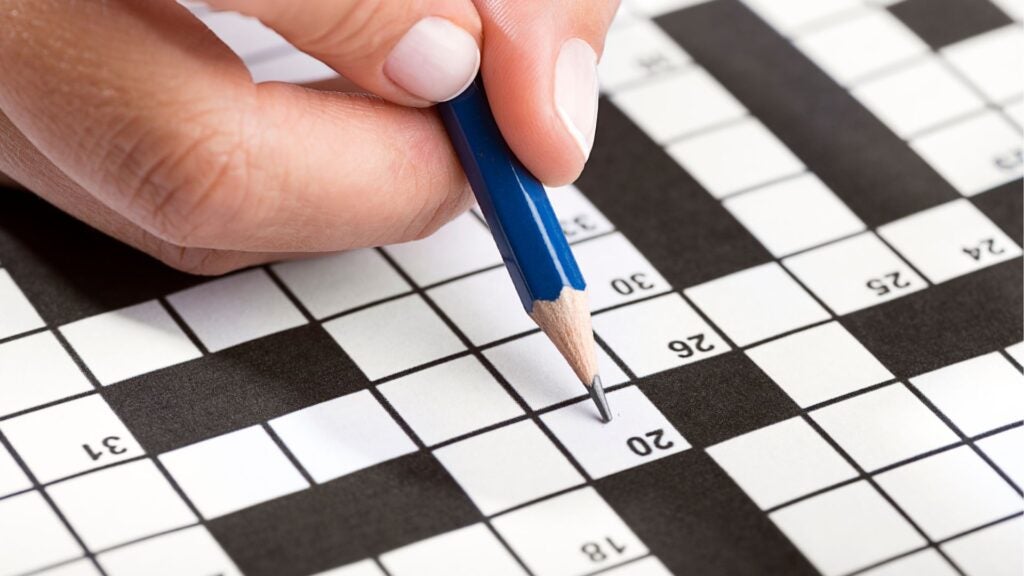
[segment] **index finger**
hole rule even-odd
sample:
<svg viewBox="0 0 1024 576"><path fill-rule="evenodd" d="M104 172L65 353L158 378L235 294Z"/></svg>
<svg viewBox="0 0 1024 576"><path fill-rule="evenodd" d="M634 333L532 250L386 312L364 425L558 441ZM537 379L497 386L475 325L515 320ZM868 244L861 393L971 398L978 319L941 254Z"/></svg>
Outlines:
<svg viewBox="0 0 1024 576"><path fill-rule="evenodd" d="M432 112L404 108L361 95L324 93L284 84L253 85L242 63L203 26L175 2L112 0L101 3L25 2L17 14L0 13L0 75L0 109L53 162L98 199L154 235L180 246L253 251L328 251L400 241L425 235L469 205L468 188L439 121Z"/></svg>

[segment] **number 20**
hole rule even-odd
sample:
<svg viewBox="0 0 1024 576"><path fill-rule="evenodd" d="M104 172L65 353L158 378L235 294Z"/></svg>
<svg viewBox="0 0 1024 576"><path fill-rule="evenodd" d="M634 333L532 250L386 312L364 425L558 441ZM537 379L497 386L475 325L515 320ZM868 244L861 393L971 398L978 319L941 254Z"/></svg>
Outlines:
<svg viewBox="0 0 1024 576"><path fill-rule="evenodd" d="M626 443L630 450L639 456L647 456L653 453L655 449L660 450L666 450L674 447L674 442L664 439L664 429L657 429L652 431L644 433L643 437L637 436L629 438Z"/></svg>

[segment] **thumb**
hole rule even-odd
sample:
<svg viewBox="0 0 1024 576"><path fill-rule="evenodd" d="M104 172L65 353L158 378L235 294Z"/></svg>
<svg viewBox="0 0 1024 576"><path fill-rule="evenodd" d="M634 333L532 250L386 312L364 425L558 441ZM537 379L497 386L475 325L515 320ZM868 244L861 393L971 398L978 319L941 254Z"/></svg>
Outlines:
<svg viewBox="0 0 1024 576"><path fill-rule="evenodd" d="M416 0L399 2L372 0L309 0L301 2L283 2L279 0L207 0L210 7L235 11L255 17L278 32L298 48L319 59L362 88L398 104L421 107L448 100L462 92L477 75L480 63L481 22L477 11L470 0Z"/></svg>

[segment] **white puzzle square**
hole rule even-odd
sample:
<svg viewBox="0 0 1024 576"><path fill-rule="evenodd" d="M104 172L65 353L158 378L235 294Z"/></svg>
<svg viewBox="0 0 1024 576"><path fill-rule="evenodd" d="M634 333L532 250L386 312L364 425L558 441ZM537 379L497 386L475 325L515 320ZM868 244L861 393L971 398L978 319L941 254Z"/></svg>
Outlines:
<svg viewBox="0 0 1024 576"><path fill-rule="evenodd" d="M216 352L261 337L305 324L305 318L273 281L264 269L253 269L207 282L170 295L166 299L210 352Z"/></svg>
<svg viewBox="0 0 1024 576"><path fill-rule="evenodd" d="M1005 349L1008 355L1019 365L1024 365L1024 341L1016 343L1010 346Z"/></svg>
<svg viewBox="0 0 1024 576"><path fill-rule="evenodd" d="M647 548L615 512L592 487L586 487L519 509L494 519L492 525L535 576L581 576L602 568L610 567L648 554Z"/></svg>
<svg viewBox="0 0 1024 576"><path fill-rule="evenodd" d="M0 416L16 412L92 390L93 387L50 330L0 344Z"/></svg>
<svg viewBox="0 0 1024 576"><path fill-rule="evenodd" d="M829 314L795 281L777 263L771 262L728 275L685 290L685 294L738 346L744 346L786 332L829 319Z"/></svg>
<svg viewBox="0 0 1024 576"><path fill-rule="evenodd" d="M288 449L317 483L322 483L373 465L416 451L417 447L368 390L363 390L324 402L271 420L269 424Z"/></svg>
<svg viewBox="0 0 1024 576"><path fill-rule="evenodd" d="M1020 79L1020 72L1024 67L1024 35L1018 22L1007 26L980 34L943 48L941 53L952 65L993 102L1001 102L1019 95L1023 89Z"/></svg>
<svg viewBox="0 0 1024 576"><path fill-rule="evenodd" d="M807 494L829 487L857 476L856 470L839 454L801 417L795 417L760 429L749 432L708 448L707 452L761 509L768 509Z"/></svg>
<svg viewBox="0 0 1024 576"><path fill-rule="evenodd" d="M546 188L549 200L559 220L563 232L570 243L574 243L595 236L611 232L614 228L604 215L572 184L560 187Z"/></svg>
<svg viewBox="0 0 1024 576"><path fill-rule="evenodd" d="M709 1L707 0L630 0L630 5L635 11L652 18L678 10Z"/></svg>
<svg viewBox="0 0 1024 576"><path fill-rule="evenodd" d="M912 378L911 382L946 416L967 436L973 436L1022 420L1021 408L1024 404L1024 377L999 351L988 354L967 360Z"/></svg>
<svg viewBox="0 0 1024 576"><path fill-rule="evenodd" d="M977 446L1019 487L1024 487L1024 427L1016 427L1007 431L984 438L976 442Z"/></svg>
<svg viewBox="0 0 1024 576"><path fill-rule="evenodd" d="M59 330L101 384L107 385L149 372L200 357L200 352L157 300L143 303L90 317L62 326Z"/></svg>
<svg viewBox="0 0 1024 576"><path fill-rule="evenodd" d="M464 278L428 290L428 295L455 324L473 344L480 345L538 328L525 311L507 270L501 267Z"/></svg>
<svg viewBox="0 0 1024 576"><path fill-rule="evenodd" d="M646 558L628 563L629 564L601 572L602 576L672 576L672 574L659 559L653 556L649 556Z"/></svg>
<svg viewBox="0 0 1024 576"><path fill-rule="evenodd" d="M0 548L0 568L5 576L19 574L81 556L84 552L43 497L37 490L0 500L0 540L3 544Z"/></svg>
<svg viewBox="0 0 1024 576"><path fill-rule="evenodd" d="M945 543L940 547L969 575L1017 576L1024 572L1024 554L1022 554L1022 540L1024 540L1024 520L1018 517L969 534Z"/></svg>
<svg viewBox="0 0 1024 576"><path fill-rule="evenodd" d="M866 481L860 481L793 504L770 514L770 518L824 576L835 576L863 568L901 553L923 546L927 543L910 524L873 488Z"/></svg>
<svg viewBox="0 0 1024 576"><path fill-rule="evenodd" d="M984 108L985 102L973 92L971 88L953 74L938 57L929 57L903 68L862 83L851 93L897 135L904 138L953 118Z"/></svg>
<svg viewBox="0 0 1024 576"><path fill-rule="evenodd" d="M797 39L796 44L808 57L840 84L849 86L871 73L927 53L929 49L925 43L894 16L884 9L868 9L856 17L844 19L826 27L817 28Z"/></svg>
<svg viewBox="0 0 1024 576"><path fill-rule="evenodd" d="M877 568L860 573L864 576L915 576L919 575L938 576L954 576L958 574L942 556L933 549L925 549L925 550L906 556L894 561L888 562Z"/></svg>
<svg viewBox="0 0 1024 576"><path fill-rule="evenodd" d="M0 339L6 338L21 333L44 327L45 323L15 283L6 269L0 268Z"/></svg>
<svg viewBox="0 0 1024 576"><path fill-rule="evenodd" d="M654 141L663 145L681 136L731 120L741 118L747 114L746 110L736 99L705 71L697 66L669 73L644 83L620 90L612 98L613 102Z"/></svg>
<svg viewBox="0 0 1024 576"><path fill-rule="evenodd" d="M784 34L788 34L808 25L861 7L861 3L856 0L745 0L744 3L753 10L774 28Z"/></svg>
<svg viewBox="0 0 1024 576"><path fill-rule="evenodd" d="M1024 100L1017 100L1016 102L1007 105L1003 107L1003 111L1019 126L1024 126Z"/></svg>
<svg viewBox="0 0 1024 576"><path fill-rule="evenodd" d="M467 212L447 223L430 236L421 240L388 246L384 249L418 286L427 286L451 278L500 264L502 259L486 226L473 215Z"/></svg>
<svg viewBox="0 0 1024 576"><path fill-rule="evenodd" d="M101 576L101 574L96 568L90 559L85 558L39 572L33 572L33 576Z"/></svg>
<svg viewBox="0 0 1024 576"><path fill-rule="evenodd" d="M811 412L810 416L830 436L860 465L868 472L959 441L959 437L901 383L896 383Z"/></svg>
<svg viewBox="0 0 1024 576"><path fill-rule="evenodd" d="M271 267L282 281L310 313L318 319L410 291L410 287L379 252L372 249L363 249L332 254L315 258L288 261L275 264Z"/></svg>
<svg viewBox="0 0 1024 576"><path fill-rule="evenodd" d="M94 394L19 416L0 423L0 430L7 438L40 483L48 483L60 478L142 455L144 451L103 398Z"/></svg>
<svg viewBox="0 0 1024 576"><path fill-rule="evenodd" d="M293 83L297 84L314 82L336 78L339 74L321 61L305 53L293 48L286 49L282 48L282 53L266 60L261 60L247 63L247 67L254 83L260 83L274 81Z"/></svg>
<svg viewBox="0 0 1024 576"><path fill-rule="evenodd" d="M381 562L391 576L526 576L525 572L509 552L484 523L478 523L407 545L381 555Z"/></svg>
<svg viewBox="0 0 1024 576"><path fill-rule="evenodd" d="M587 282L588 299L591 310L598 310L670 290L671 286L633 245L621 233L615 233L576 245L573 250L581 271Z"/></svg>
<svg viewBox="0 0 1024 576"><path fill-rule="evenodd" d="M534 333L483 351L484 356L502 375L532 410L539 410L560 402L588 395L588 391L547 336L541 333ZM621 369L600 346L596 346L599 372L606 388L625 382L628 378Z"/></svg>
<svg viewBox="0 0 1024 576"><path fill-rule="evenodd" d="M628 5L624 3L620 3L617 7L610 26L610 30L615 30L638 22L640 19Z"/></svg>
<svg viewBox="0 0 1024 576"><path fill-rule="evenodd" d="M210 519L307 488L307 482L265 431L259 426L252 426L165 453L158 458L203 517Z"/></svg>
<svg viewBox="0 0 1024 576"><path fill-rule="evenodd" d="M16 461L6 448L0 445L0 498L18 492L32 488L32 483Z"/></svg>
<svg viewBox="0 0 1024 576"><path fill-rule="evenodd" d="M523 411L481 363L474 356L465 356L396 379L379 386L379 390L425 445L430 446L522 415Z"/></svg>
<svg viewBox="0 0 1024 576"><path fill-rule="evenodd" d="M637 387L631 386L607 393L613 419L608 424L601 421L592 402L589 398L540 416L542 422L569 451L592 479L597 479L678 453L691 447L689 443Z"/></svg>
<svg viewBox="0 0 1024 576"><path fill-rule="evenodd" d="M204 526L194 526L106 552L96 557L108 576L134 576L142 574L149 576L241 576L241 573Z"/></svg>
<svg viewBox="0 0 1024 576"><path fill-rule="evenodd" d="M499 428L440 448L434 454L483 514L489 516L510 508L583 483L584 479L533 421L527 420Z"/></svg>
<svg viewBox="0 0 1024 576"><path fill-rule="evenodd" d="M746 354L801 407L805 408L860 389L889 380L894 377L877 359L838 322L831 322L774 340L747 350Z"/></svg>
<svg viewBox="0 0 1024 576"><path fill-rule="evenodd" d="M878 228L878 234L934 283L940 283L997 263L1019 257L1022 253L1020 247L967 199L958 199L911 215Z"/></svg>
<svg viewBox="0 0 1024 576"><path fill-rule="evenodd" d="M50 486L47 491L73 528L90 550L96 551L137 539L197 522L195 515L181 499L150 459L143 459L66 480Z"/></svg>
<svg viewBox="0 0 1024 576"><path fill-rule="evenodd" d="M927 287L927 283L905 262L871 232L866 233L784 259L783 264L810 290L838 315L843 315L907 295Z"/></svg>
<svg viewBox="0 0 1024 576"><path fill-rule="evenodd" d="M797 174L805 169L802 162L760 122L752 118L673 143L666 151L703 186L713 196L720 199L730 194L788 176Z"/></svg>
<svg viewBox="0 0 1024 576"><path fill-rule="evenodd" d="M963 446L897 468L878 475L877 482L932 540L940 540L1011 514L1021 512L1021 497L979 457L969 447Z"/></svg>
<svg viewBox="0 0 1024 576"><path fill-rule="evenodd" d="M387 576L374 560L370 559L363 560L321 572L313 576Z"/></svg>
<svg viewBox="0 0 1024 576"><path fill-rule="evenodd" d="M1022 148L1020 134L996 112L989 111L912 140L910 144L913 149L955 188L965 196L971 196L1022 177L1021 152Z"/></svg>
<svg viewBox="0 0 1024 576"><path fill-rule="evenodd" d="M993 3L999 7L1002 11L1015 20L1019 21L1024 20L1024 5L1017 0L993 0Z"/></svg>
<svg viewBox="0 0 1024 576"><path fill-rule="evenodd" d="M288 45L287 41L277 33L261 23L258 19L246 16L233 12L221 12L211 11L200 16L203 23L237 54L243 58L255 56L265 52L269 49L279 48Z"/></svg>
<svg viewBox="0 0 1024 576"><path fill-rule="evenodd" d="M679 294L670 294L596 315L593 319L594 330L639 378L644 376L711 357L728 351L730 347L713 328L708 325Z"/></svg>
<svg viewBox="0 0 1024 576"><path fill-rule="evenodd" d="M606 39L603 53L599 62L598 73L600 84L603 91L613 93L623 87L679 69L690 62L690 57L663 30L648 19L635 18L621 26L613 27ZM619 9L621 13L626 4L622 4Z"/></svg>
<svg viewBox="0 0 1024 576"><path fill-rule="evenodd" d="M323 327L371 381L465 350L462 342L418 295L412 295L371 307L324 323Z"/></svg>
<svg viewBox="0 0 1024 576"><path fill-rule="evenodd" d="M864 230L865 224L813 174L805 174L725 199L723 204L774 256L780 257Z"/></svg>

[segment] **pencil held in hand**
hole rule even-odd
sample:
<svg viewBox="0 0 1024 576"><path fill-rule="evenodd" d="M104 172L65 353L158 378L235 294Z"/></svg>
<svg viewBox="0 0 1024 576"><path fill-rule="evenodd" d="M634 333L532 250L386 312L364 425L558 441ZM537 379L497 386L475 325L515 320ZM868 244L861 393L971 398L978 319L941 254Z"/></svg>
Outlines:
<svg viewBox="0 0 1024 576"><path fill-rule="evenodd" d="M489 108L480 77L459 96L439 105L442 118L525 310L551 340L589 391L603 421L609 421L611 416L597 369L595 346L584 280L542 184L517 160L503 139Z"/></svg>

